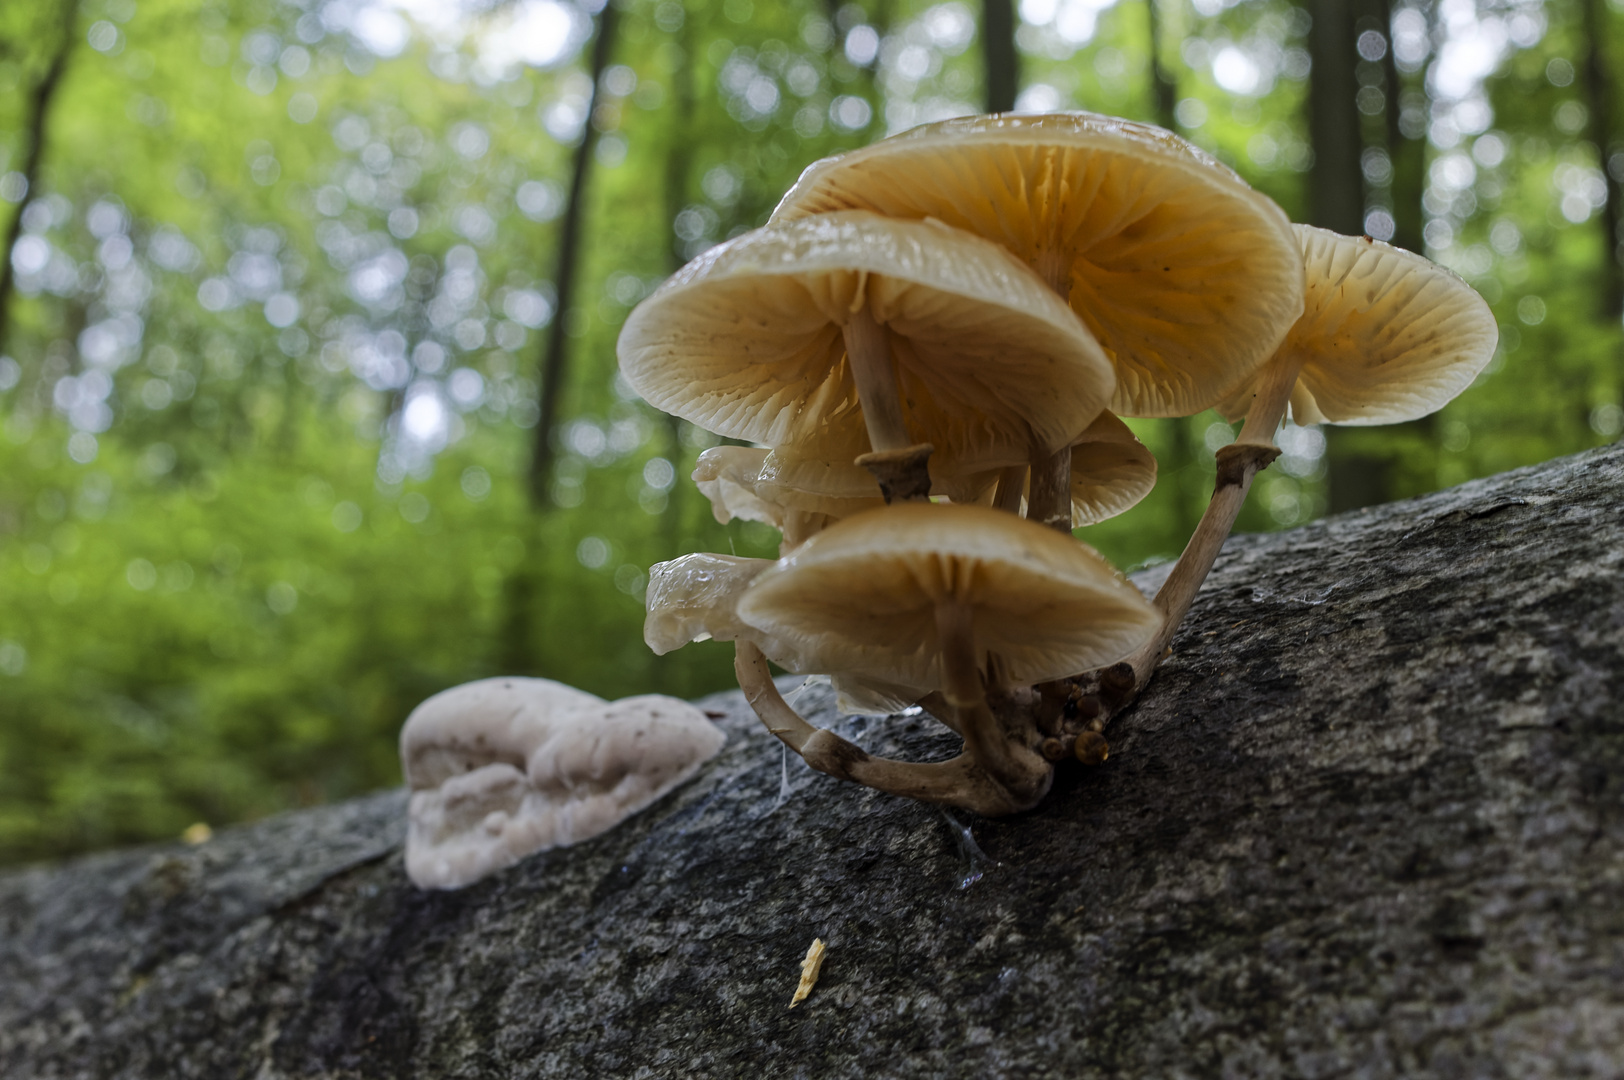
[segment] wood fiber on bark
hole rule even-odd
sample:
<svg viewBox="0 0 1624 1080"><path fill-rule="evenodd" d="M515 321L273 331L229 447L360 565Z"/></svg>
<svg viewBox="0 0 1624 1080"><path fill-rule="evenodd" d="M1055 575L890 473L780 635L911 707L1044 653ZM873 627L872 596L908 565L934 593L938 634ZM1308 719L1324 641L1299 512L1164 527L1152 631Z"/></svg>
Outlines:
<svg viewBox="0 0 1624 1080"><path fill-rule="evenodd" d="M167 844L0 875L0 1075L7 1077L1119 1077L1624 1077L1624 449L1616 446L1280 533L1233 538L1143 700L1113 724L1107 764L1063 768L1050 798L1027 815L969 822L994 865L965 889L968 864L939 812L789 766L735 692L712 697L730 744L694 781L596 841L536 856L461 893L421 893L405 879L400 851L404 796L396 791L226 831L197 849ZM835 720L827 688L810 687L796 705L874 753L946 756L956 740L917 718ZM829 944L820 983L790 1012L800 961L815 935Z"/></svg>

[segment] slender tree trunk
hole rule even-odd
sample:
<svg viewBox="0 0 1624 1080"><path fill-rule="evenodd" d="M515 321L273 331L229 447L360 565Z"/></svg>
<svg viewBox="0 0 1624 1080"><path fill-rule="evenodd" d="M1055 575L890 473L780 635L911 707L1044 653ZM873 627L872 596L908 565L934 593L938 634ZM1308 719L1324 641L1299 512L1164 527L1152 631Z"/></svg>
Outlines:
<svg viewBox="0 0 1624 1080"><path fill-rule="evenodd" d="M1591 138L1597 148L1607 186L1607 197L1601 218L1604 242L1603 268L1598 282L1600 314L1613 319L1624 312L1624 272L1619 259L1621 209L1624 205L1624 189L1608 161L1615 148L1614 86L1607 50L1608 13L1605 0L1582 0L1586 48L1584 70Z"/></svg>
<svg viewBox="0 0 1624 1080"><path fill-rule="evenodd" d="M1407 81L1397 66L1392 29L1392 0L1379 0L1379 17L1389 44L1384 59L1384 80L1388 91L1385 111L1389 155L1392 172L1389 190L1395 229L1392 242L1397 246L1420 254L1424 249L1422 200L1425 190L1426 168L1426 141L1424 131L1418 138L1409 138L1404 134L1401 123L1402 103ZM1424 76L1409 80L1424 86Z"/></svg>
<svg viewBox="0 0 1624 1080"><path fill-rule="evenodd" d="M674 273L686 262L687 254L675 229L676 219L688 203L690 175L693 159L696 93L692 55L694 40L690 20L685 19L675 39L682 56L671 73L673 113L670 142L666 156L664 184L667 270ZM662 558L673 559L685 553L683 515L688 491L681 421L674 415L662 414L662 423L675 476L660 523ZM680 683L690 663L673 653L655 660L655 681L662 692L681 695L690 689Z"/></svg>
<svg viewBox="0 0 1624 1080"><path fill-rule="evenodd" d="M1013 110L1019 87L1019 59L1015 40L1016 22L1013 0L984 0L982 37L985 72L986 109L990 112L1005 112Z"/></svg>
<svg viewBox="0 0 1624 1080"><path fill-rule="evenodd" d="M1198 525L1210 491L1211 477L1200 465L1202 444L1200 438L1193 432L1190 418L1179 417L1160 421L1172 442L1172 456L1162 463L1166 467L1164 479L1171 481L1170 489L1174 496L1174 511L1181 543ZM1150 92L1156 123L1172 132L1177 130L1176 106L1178 94L1176 75L1162 62L1166 27L1158 0L1144 0L1148 33Z"/></svg>
<svg viewBox="0 0 1624 1080"><path fill-rule="evenodd" d="M1178 89L1176 79L1164 65L1162 57L1163 43L1163 26L1157 0L1144 0L1149 35L1149 67L1154 114L1157 124L1169 130L1176 130L1176 105Z"/></svg>
<svg viewBox="0 0 1624 1080"><path fill-rule="evenodd" d="M557 305L541 347L538 413L528 481L532 514L526 542L526 554L504 582L501 628L495 656L502 672L512 674L543 674L547 665L543 655L547 642L538 639L537 627L547 625L546 613L538 609L546 597L542 588L552 557L546 510L552 506L550 482L557 415L569 365L569 320L573 307L589 172L598 136L593 120L600 97L602 79L614 41L618 9L611 0L599 12L589 65L592 86L583 133L574 157L570 185L561 222L554 276Z"/></svg>
<svg viewBox="0 0 1624 1080"><path fill-rule="evenodd" d="M617 9L613 2L607 2L597 17L597 27L590 60L592 84L587 120L575 154L567 200L561 222L555 276L557 307L544 340L539 395L539 412L529 478L532 505L540 509L550 504L549 483L553 454L553 437L569 359L567 330L573 305L580 250L580 236L587 192L586 182L597 140L593 117L600 99L602 76L608 64L615 36Z"/></svg>
<svg viewBox="0 0 1624 1080"><path fill-rule="evenodd" d="M1308 7L1312 20L1308 43L1312 63L1309 88L1309 131L1315 159L1309 175L1309 214L1311 223L1350 236L1364 232L1364 195L1362 169L1363 127L1357 104L1356 0L1320 0ZM1386 459L1359 452L1338 433L1328 433L1328 497L1333 512L1383 501L1386 497L1389 470Z"/></svg>
<svg viewBox="0 0 1624 1080"><path fill-rule="evenodd" d="M1309 131L1315 159L1309 178L1309 210L1312 224L1355 236L1363 232L1363 194L1361 166L1361 122L1355 101L1358 88L1355 73L1357 54L1352 0L1319 0L1308 7L1312 17L1308 43L1312 62L1309 90Z"/></svg>
<svg viewBox="0 0 1624 1080"><path fill-rule="evenodd" d="M36 193L42 161L49 113L76 41L78 0L63 0L61 10L61 41L45 73L30 95L26 108L27 149L21 172L25 182L25 194L8 226L0 253L0 355L6 351L14 281L11 255L21 235L23 211Z"/></svg>

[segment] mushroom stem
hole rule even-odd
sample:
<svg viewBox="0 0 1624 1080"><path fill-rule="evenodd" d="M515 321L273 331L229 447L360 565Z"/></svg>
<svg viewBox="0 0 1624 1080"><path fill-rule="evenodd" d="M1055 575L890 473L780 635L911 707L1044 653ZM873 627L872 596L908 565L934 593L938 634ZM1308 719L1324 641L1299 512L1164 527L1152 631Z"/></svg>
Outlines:
<svg viewBox="0 0 1624 1080"><path fill-rule="evenodd" d="M908 446L898 450L876 451L856 457L855 464L868 470L875 478L886 504L915 501L928 502L932 484L927 463L934 449L933 445L927 443Z"/></svg>
<svg viewBox="0 0 1624 1080"><path fill-rule="evenodd" d="M1034 775L1033 760L1023 760L1022 749L1029 751L1024 758L1042 760L1005 731L988 704L975 645L971 606L947 599L936 604L935 615L943 675L943 698L955 716L956 728L965 740L965 750L1001 787L1018 792L1030 789L1040 778ZM1050 770L1045 762L1035 768L1041 774L1041 784L1046 789Z"/></svg>
<svg viewBox="0 0 1624 1080"><path fill-rule="evenodd" d="M785 701L772 681L766 659L758 647L742 639L736 642L736 675L750 705L770 732L799 754L815 770L895 795L959 807L994 817L1031 808L1048 791L1047 781L1033 792L1011 791L989 775L968 751L942 763L911 763L873 756L829 730L814 728Z"/></svg>
<svg viewBox="0 0 1624 1080"><path fill-rule="evenodd" d="M866 304L852 313L843 330L847 359L857 391L872 450L879 452L900 450L911 445L902 417L900 398L888 342L888 331L874 319Z"/></svg>
<svg viewBox="0 0 1624 1080"><path fill-rule="evenodd" d="M1255 475L1279 456L1272 437L1283 417L1301 366L1301 358L1279 354L1262 371L1239 439L1218 451L1215 489L1209 505L1170 575L1153 601L1165 619L1157 636L1126 660L1133 668L1134 682L1129 701L1147 684L1157 663L1169 645L1222 548L1247 497Z"/></svg>
<svg viewBox="0 0 1624 1080"><path fill-rule="evenodd" d="M817 730L785 702L772 680L766 656L755 644L739 637L735 643L735 675L747 701L769 732L799 754L806 742Z"/></svg>
<svg viewBox="0 0 1624 1080"><path fill-rule="evenodd" d="M1279 353L1267 364L1261 373L1237 443L1274 447L1274 435L1283 418L1302 366L1302 357Z"/></svg>
<svg viewBox="0 0 1624 1080"><path fill-rule="evenodd" d="M1049 455L1034 445L1030 465L1026 517L1070 536L1073 522L1070 488L1072 447L1067 446Z"/></svg>
<svg viewBox="0 0 1624 1080"><path fill-rule="evenodd" d="M1000 472L994 498L994 508L1016 514L1020 513L1026 480L1028 466L1023 464L1005 468Z"/></svg>

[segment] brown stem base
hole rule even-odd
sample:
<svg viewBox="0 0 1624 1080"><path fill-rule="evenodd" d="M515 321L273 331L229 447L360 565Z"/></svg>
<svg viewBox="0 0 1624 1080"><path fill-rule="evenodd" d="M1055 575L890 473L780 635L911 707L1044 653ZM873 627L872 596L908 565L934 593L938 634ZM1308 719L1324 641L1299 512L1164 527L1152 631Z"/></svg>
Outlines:
<svg viewBox="0 0 1624 1080"><path fill-rule="evenodd" d="M901 449L875 451L856 457L855 463L869 471L876 479L886 503L914 501L928 501L931 487L928 462L934 448L932 444L915 444Z"/></svg>
<svg viewBox="0 0 1624 1080"><path fill-rule="evenodd" d="M813 727L786 703L772 681L765 657L755 645L741 639L736 644L735 672L747 700L767 729L818 771L896 795L970 810L988 816L1001 816L1032 808L1047 792L1052 781L1052 765L1030 746L1019 745L1021 725L992 712L984 701L978 709L947 704L961 730L974 730L981 739L1002 732L1006 744L999 747L999 776L975 756L968 738L965 752L946 762L914 763L873 756L833 732Z"/></svg>

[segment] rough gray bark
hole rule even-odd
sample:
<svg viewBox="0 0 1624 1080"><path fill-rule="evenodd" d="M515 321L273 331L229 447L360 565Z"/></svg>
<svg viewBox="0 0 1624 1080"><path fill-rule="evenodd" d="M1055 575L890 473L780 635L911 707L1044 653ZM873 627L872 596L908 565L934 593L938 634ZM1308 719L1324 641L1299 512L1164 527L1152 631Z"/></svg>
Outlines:
<svg viewBox="0 0 1624 1080"><path fill-rule="evenodd" d="M0 875L0 1073L8 1077L887 1077L960 1076L1620 1077L1624 1070L1624 448L1617 446L1229 546L1147 695L1113 727L1109 762L1063 772L1050 799L1029 815L971 824L995 865L964 889L967 864L938 812L792 767L782 800L780 749L730 694L716 697L731 744L697 779L632 821L586 845L540 855L461 893L421 894L405 880L399 850L403 797L395 792L226 831L202 847L159 846ZM912 719L839 721L841 733L884 753L947 754L953 742ZM799 961L815 935L830 947L811 999L789 1012ZM810 689L798 704L830 724L827 691Z"/></svg>

